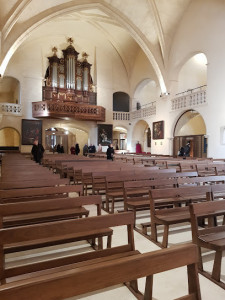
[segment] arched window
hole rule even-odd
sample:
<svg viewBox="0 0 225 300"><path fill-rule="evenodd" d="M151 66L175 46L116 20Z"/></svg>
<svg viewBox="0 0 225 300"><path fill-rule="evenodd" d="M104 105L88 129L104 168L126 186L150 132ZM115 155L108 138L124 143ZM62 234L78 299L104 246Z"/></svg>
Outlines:
<svg viewBox="0 0 225 300"><path fill-rule="evenodd" d="M129 112L129 95L127 93L121 92L115 92L113 95L113 111L128 112Z"/></svg>

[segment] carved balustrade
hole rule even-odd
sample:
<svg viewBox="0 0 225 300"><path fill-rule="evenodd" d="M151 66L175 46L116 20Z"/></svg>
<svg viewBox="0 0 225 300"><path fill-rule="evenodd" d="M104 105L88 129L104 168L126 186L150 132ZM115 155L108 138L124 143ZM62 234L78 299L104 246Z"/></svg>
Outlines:
<svg viewBox="0 0 225 300"><path fill-rule="evenodd" d="M148 117L156 114L156 103L155 101L148 104L148 106L137 110L132 112L132 119L145 118L147 118Z"/></svg>
<svg viewBox="0 0 225 300"><path fill-rule="evenodd" d="M130 120L130 113L128 112L121 112L117 111L119 112L114 111L113 114L113 120L128 121Z"/></svg>
<svg viewBox="0 0 225 300"><path fill-rule="evenodd" d="M6 115L21 116L22 114L22 108L20 104L10 103L0 103L0 113L4 115Z"/></svg>
<svg viewBox="0 0 225 300"><path fill-rule="evenodd" d="M195 107L200 106L204 104L207 104L206 93L206 86L202 86L201 89L195 92L191 92L194 90L187 91L182 94L182 95L175 98L171 100L171 110L185 109Z"/></svg>
<svg viewBox="0 0 225 300"><path fill-rule="evenodd" d="M104 122L105 120L105 108L101 107L101 106L82 104L78 104L70 102L43 101L38 101L40 102L33 102L32 105L32 114L34 118L71 118L79 120L100 121Z"/></svg>

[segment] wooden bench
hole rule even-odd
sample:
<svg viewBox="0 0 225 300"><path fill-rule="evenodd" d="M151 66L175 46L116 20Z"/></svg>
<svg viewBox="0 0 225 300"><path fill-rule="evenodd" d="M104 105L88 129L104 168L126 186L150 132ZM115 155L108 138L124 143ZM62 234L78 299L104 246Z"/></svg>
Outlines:
<svg viewBox="0 0 225 300"><path fill-rule="evenodd" d="M218 163L214 166L216 166L216 174L217 176L221 175L225 175L225 164L223 163Z"/></svg>
<svg viewBox="0 0 225 300"><path fill-rule="evenodd" d="M175 187L176 189L177 185L177 179L172 178L170 179L162 179L135 181L128 181L124 182L124 209L125 211L132 210L134 213L135 219L136 221L136 212L142 210L150 210L149 191L151 189Z"/></svg>
<svg viewBox="0 0 225 300"><path fill-rule="evenodd" d="M69 193L73 193L75 192L82 196L83 192L83 188L82 185L68 185L66 186L47 187L31 188L23 189L5 190L1 190L0 193L0 203L8 203L26 201L38 200L42 199L60 197L68 197Z"/></svg>
<svg viewBox="0 0 225 300"><path fill-rule="evenodd" d="M159 245L166 248L168 244L169 226L173 224L177 224L185 222L190 221L190 216L188 204L194 202L210 200L209 196L208 196L211 191L211 186L195 186L197 187L192 187L165 189L155 189L149 190L150 201L151 239L158 244L157 225L164 225L163 241ZM164 205L169 205L170 203L174 208L158 209L159 206ZM144 226L148 226L147 222ZM183 204L186 206L179 206Z"/></svg>
<svg viewBox="0 0 225 300"><path fill-rule="evenodd" d="M92 259L101 259L110 260L110 257L122 257L137 254L134 245L133 226L134 218L132 212L128 213L90 217L74 220L61 221L24 226L15 227L7 229L0 229L0 261L0 278L2 282L10 278L11 281L20 279L11 277L27 274L27 278L32 277L32 272L35 277L35 272L38 272L44 275L47 268L47 274L51 268L52 269L62 266L71 265L66 268L69 268L83 262L87 265L92 264ZM102 238L103 236L107 236L107 249L102 249L102 247L93 252L83 253L76 255L72 255L60 257L49 258L48 260L33 262L24 265L19 263L19 266L5 268L5 254L8 253L16 252L27 249L33 249L42 248L46 246L71 242L96 238ZM126 242L120 246L111 248L112 229L108 227L123 226L126 225L128 238Z"/></svg>
<svg viewBox="0 0 225 300"><path fill-rule="evenodd" d="M179 186L196 185L214 184L219 183L225 183L225 176L207 176L203 177L199 177L183 178L178 178L178 182L177 182Z"/></svg>
<svg viewBox="0 0 225 300"><path fill-rule="evenodd" d="M169 172L165 174L164 171L166 171L169 169L162 169L164 170L160 170L148 171L144 170L140 172L136 169L134 174L127 174L125 177L124 174L120 173L116 176L112 177L106 177L106 211L111 212L109 213L114 213L114 209L115 201L119 201L124 200L124 183L129 181L133 181L130 183L132 187L132 182L135 181L140 182L140 181L153 180L156 178L158 178L159 174L164 174L165 176L171 178L169 177L171 176L167 174L171 174L173 173ZM111 201L111 209L110 211L109 205Z"/></svg>
<svg viewBox="0 0 225 300"><path fill-rule="evenodd" d="M211 189L212 195L211 194L212 200L222 199L225 199L225 184L219 184L215 185L212 185Z"/></svg>
<svg viewBox="0 0 225 300"><path fill-rule="evenodd" d="M69 198L61 198L47 200L43 201L43 200L5 204L0 204L0 228L4 227L4 228L8 227L25 225L34 224L52 221L75 218L85 216L86 218L89 214L89 211L82 206L87 205L96 205L97 209L97 215L101 215L101 202L102 204L101 196L79 196L81 197Z"/></svg>
<svg viewBox="0 0 225 300"><path fill-rule="evenodd" d="M12 181L1 181L0 184L0 190L15 189L29 188L42 187L48 187L62 185L66 185L70 184L70 183L69 179L65 178L64 179L56 178L49 178L37 180L28 180L24 181L20 176L20 179L21 181L10 182Z"/></svg>
<svg viewBox="0 0 225 300"><path fill-rule="evenodd" d="M221 273L222 255L225 249L225 200L219 200L217 201L212 201L204 203L196 203L190 205L190 212L191 218L192 234L193 242L198 246L199 258L199 268L202 274L211 279L225 289L225 284L220 281ZM201 248L209 249L215 251L215 255L212 273L211 275L203 270L203 265L201 252ZM198 222L199 218L209 218L208 228L198 228ZM223 216L223 220L222 225L214 226L213 217Z"/></svg>
<svg viewBox="0 0 225 300"><path fill-rule="evenodd" d="M169 173L161 172L157 173L157 176L155 176L155 179L170 178L174 178L191 177L197 177L198 175L199 174L195 171L193 172L182 172L178 173L174 172L167 172ZM172 169L167 169L170 170ZM166 168L165 170L167 170Z"/></svg>
<svg viewBox="0 0 225 300"><path fill-rule="evenodd" d="M198 164L200 163L196 164L196 169L198 173L198 176L212 176L216 175L216 165L214 164L208 164L210 163L204 164Z"/></svg>
<svg viewBox="0 0 225 300"><path fill-rule="evenodd" d="M16 282L4 284L0 287L0 296L1 300L25 300L29 299L36 300L40 300L40 295L44 295L44 300L60 300L75 296L79 296L83 294L92 292L119 284L131 282L131 288L133 281L139 278L146 277L145 292L141 299L152 300L153 288L153 275L179 267L187 266L188 288L188 295L179 298L176 300L201 300L201 295L197 267L198 258L196 246L190 244L169 249L165 249L143 254L138 254L127 257L115 257L111 259L93 261L92 265L85 264L81 265L77 268L72 266L68 269L60 269L56 270L51 273L44 276L37 276ZM136 286L135 292L141 296Z"/></svg>

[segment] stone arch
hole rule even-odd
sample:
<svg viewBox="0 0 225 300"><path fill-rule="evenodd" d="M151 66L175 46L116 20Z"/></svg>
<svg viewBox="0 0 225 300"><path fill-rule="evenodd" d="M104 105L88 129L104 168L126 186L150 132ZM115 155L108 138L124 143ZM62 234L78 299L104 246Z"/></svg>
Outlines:
<svg viewBox="0 0 225 300"><path fill-rule="evenodd" d="M74 127L67 128L67 126L63 127L53 127L45 129L45 142L46 150L51 152L54 151L58 144L63 145L64 151L66 153L70 153L70 150L73 145L74 147L76 143L79 143L80 149L82 149L84 145L88 143L88 132L85 131Z"/></svg>
<svg viewBox="0 0 225 300"><path fill-rule="evenodd" d="M174 154L175 156L182 145L184 147L190 140L191 146L191 151L190 155L194 157L207 157L207 144L206 127L205 122L203 118L200 113L194 110L187 110L179 117L174 127Z"/></svg>
<svg viewBox="0 0 225 300"><path fill-rule="evenodd" d="M19 149L20 145L20 139L21 141L20 134L15 128L11 127L5 127L0 129L0 146L2 149L7 148L5 149L10 148L12 151L13 149L14 148Z"/></svg>
<svg viewBox="0 0 225 300"><path fill-rule="evenodd" d="M148 123L144 120L139 120L135 125L133 129L132 138L132 147L134 150L135 152L136 148L136 145L139 144L141 145L141 151L144 152L151 152L151 144L149 148L148 146L147 139L147 135L150 129L150 134L151 132L150 127Z"/></svg>
<svg viewBox="0 0 225 300"><path fill-rule="evenodd" d="M184 92L188 92L196 88L207 85L207 58L205 54L203 53L195 53L186 58L182 65L181 64L180 69L178 73L178 93Z"/></svg>
<svg viewBox="0 0 225 300"><path fill-rule="evenodd" d="M138 83L138 84L135 89L134 95L132 103L132 108L134 109L145 108L158 98L160 92L155 81L149 78L147 78Z"/></svg>
<svg viewBox="0 0 225 300"><path fill-rule="evenodd" d="M3 103L9 103L20 104L20 83L16 78L8 76L4 76L6 77L1 78L0 91L0 102Z"/></svg>
<svg viewBox="0 0 225 300"><path fill-rule="evenodd" d="M127 150L127 134L128 130L127 129L124 125L116 125L113 129L113 146L115 150Z"/></svg>
<svg viewBox="0 0 225 300"><path fill-rule="evenodd" d="M71 11L86 9L90 7L93 8L97 8L101 10L117 21L122 27L128 31L144 52L148 58L151 63L154 70L158 78L162 93L165 93L167 90L164 78L163 79L162 71L160 67L153 54L154 52L154 45L151 45L148 40L144 36L140 35L139 30L135 24L123 14L117 10L106 3L94 3L96 4L83 3L81 0L81 3L72 4L65 7L59 5L37 15L33 19L26 22L27 27L23 33L15 39L3 55L3 59L0 66L0 75L3 76L7 66L11 58L20 45L30 36L31 32L37 28L40 25L55 17Z"/></svg>

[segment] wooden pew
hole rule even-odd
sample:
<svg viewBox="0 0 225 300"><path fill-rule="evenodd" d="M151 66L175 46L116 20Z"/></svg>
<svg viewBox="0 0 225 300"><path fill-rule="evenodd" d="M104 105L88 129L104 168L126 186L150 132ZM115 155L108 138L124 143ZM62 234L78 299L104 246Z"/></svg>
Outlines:
<svg viewBox="0 0 225 300"><path fill-rule="evenodd" d="M151 238L154 242L158 243L157 230L157 225L164 225L163 241L159 245L166 248L168 244L169 226L173 224L177 224L185 222L190 221L190 216L188 204L194 202L210 200L209 196L208 196L211 191L211 186L195 186L191 187L166 189L155 189L149 190L150 202L150 208L151 230ZM158 205L167 205L171 203L174 207L172 208L158 209ZM186 206L179 206L183 203Z"/></svg>
<svg viewBox="0 0 225 300"><path fill-rule="evenodd" d="M175 173L177 172L167 173L161 172L157 173L157 176L155 176L155 179L170 178L174 178L191 177L197 177L198 175L199 174L195 171L191 172L187 171L189 172L181 172ZM172 169L166 169L162 171L170 170Z"/></svg>
<svg viewBox="0 0 225 300"><path fill-rule="evenodd" d="M48 198L63 197L68 197L69 193L73 193L75 192L82 196L83 192L83 188L82 185L68 185L66 186L47 187L31 188L23 189L5 190L1 190L0 193L0 203L8 203L26 201L39 200Z"/></svg>
<svg viewBox="0 0 225 300"><path fill-rule="evenodd" d="M216 164L209 163L203 164L198 164L200 163L196 164L196 169L198 173L198 176L215 176L216 174Z"/></svg>
<svg viewBox="0 0 225 300"><path fill-rule="evenodd" d="M60 178L58 175L50 173L32 173L27 172L23 173L13 174L9 176L1 177L0 183L1 182L12 182L21 181L21 177L23 180L24 181L33 181L46 180L51 178L54 179L58 179Z"/></svg>
<svg viewBox="0 0 225 300"><path fill-rule="evenodd" d="M192 234L193 242L198 246L199 258L199 268L202 274L211 279L216 283L220 285L225 290L225 284L220 281L221 273L222 255L225 249L225 200L220 200L218 201L212 201L204 203L196 203L190 205L190 212L191 218ZM209 249L215 251L215 255L212 273L211 275L207 272L203 270L203 265L201 253L201 248ZM198 222L199 218L209 218L208 228L198 228ZM218 225L214 226L213 217L223 216L223 221L222 225L218 226Z"/></svg>
<svg viewBox="0 0 225 300"><path fill-rule="evenodd" d="M203 177L199 177L183 178L179 178L178 177L177 182L180 188L182 186L193 185L201 185L210 184L225 183L225 176L207 176Z"/></svg>
<svg viewBox="0 0 225 300"><path fill-rule="evenodd" d="M27 274L27 277L31 277L33 272L47 272L51 269L71 264L75 264L83 261L88 265L92 263L91 259L99 259L97 258L108 259L114 255L118 257L128 256L137 254L134 247L133 226L134 219L132 212L112 215L98 216L72 220L61 221L9 228L0 230L0 279L3 283L7 278L11 278L9 281L21 279L19 278L12 279L11 277ZM93 252L84 253L76 255L67 256L60 258L49 258L48 260L33 262L25 265L21 264L18 266L6 268L5 263L5 254L8 253L17 252L26 249L35 249L42 248L46 246L89 239L106 236L108 236L107 249L100 249ZM121 246L111 248L112 229L108 227L124 226L125 224L127 227L128 240Z"/></svg>
<svg viewBox="0 0 225 300"><path fill-rule="evenodd" d="M161 170L158 169L154 170L135 170L134 174L126 174L126 175L122 172L121 172L116 176L112 176L106 177L106 211L113 213L114 213L114 209L115 201L123 201L124 197L124 182L131 181L144 181L157 178L161 175L165 176L167 178L173 177L172 174L176 174L173 172L176 170L168 169L163 169ZM111 211L109 207L111 201Z"/></svg>
<svg viewBox="0 0 225 300"><path fill-rule="evenodd" d="M214 166L216 166L216 174L217 176L221 175L225 175L225 164L223 163L218 163Z"/></svg>
<svg viewBox="0 0 225 300"><path fill-rule="evenodd" d="M97 211L97 215L101 215L101 205L102 203L101 196L82 196L73 198L68 198L46 199L45 201L41 200L32 201L6 204L0 204L0 228L4 227L4 228L8 227L25 225L34 224L52 221L75 218L89 215L89 211L82 206L87 205L96 205Z"/></svg>
<svg viewBox="0 0 225 300"><path fill-rule="evenodd" d="M87 293L110 287L118 284L131 282L131 288L133 281L146 276L145 292L141 299L149 300L153 300L153 275L183 266L187 266L188 287L188 295L182 297L176 300L201 300L201 295L197 267L198 258L196 246L191 244L165 249L143 254L138 254L127 257L116 257L110 260L98 260L90 265L86 264L82 265L78 268L74 267L67 269L59 269L51 273L44 276L37 276L11 283L3 284L0 288L0 296L1 300L25 300L29 299L36 300L40 300L40 295L44 295L44 300L60 300L74 296L78 296ZM135 292L140 296L137 287L135 287Z"/></svg>
<svg viewBox="0 0 225 300"><path fill-rule="evenodd" d="M151 189L166 188L176 188L177 186L177 179L175 178L172 178L168 179L164 179L146 180L128 181L124 182L124 209L125 211L132 210L134 213L135 219L136 221L136 212L142 210L150 210L149 194L149 190Z"/></svg>
<svg viewBox="0 0 225 300"><path fill-rule="evenodd" d="M8 181L1 181L0 184L0 190L17 189L27 188L44 187L48 187L62 185L66 185L70 184L70 180L67 178L62 179L58 178L49 178L37 180L25 180L25 181L20 178L21 181L14 181L16 182Z"/></svg>
<svg viewBox="0 0 225 300"><path fill-rule="evenodd" d="M211 193L212 200L225 199L225 184L219 184L217 185L212 185L211 190L212 195Z"/></svg>

